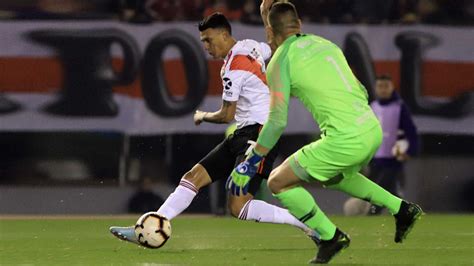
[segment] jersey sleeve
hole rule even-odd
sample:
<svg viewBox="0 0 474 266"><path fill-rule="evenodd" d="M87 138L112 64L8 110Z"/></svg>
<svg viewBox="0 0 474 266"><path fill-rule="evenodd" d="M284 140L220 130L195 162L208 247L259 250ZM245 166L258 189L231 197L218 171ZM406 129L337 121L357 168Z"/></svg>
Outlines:
<svg viewBox="0 0 474 266"><path fill-rule="evenodd" d="M270 46L267 43L263 42L258 43L260 44L261 52L262 50L262 55L264 60L268 60L271 57L272 53Z"/></svg>
<svg viewBox="0 0 474 266"><path fill-rule="evenodd" d="M225 73L222 79L223 85L223 94L222 96L223 100L233 102L238 100L244 83L247 77L247 73L245 71L241 71L242 67L241 65L246 63L239 57L233 58L229 68Z"/></svg>
<svg viewBox="0 0 474 266"><path fill-rule="evenodd" d="M268 119L260 133L258 138L257 143L262 146L269 149L273 148L281 136L286 127L287 124L291 84L289 74L289 66L286 56L280 56L277 58L273 58L272 60L276 59L275 62L271 62L267 74L268 84L270 89L271 97L270 110Z"/></svg>

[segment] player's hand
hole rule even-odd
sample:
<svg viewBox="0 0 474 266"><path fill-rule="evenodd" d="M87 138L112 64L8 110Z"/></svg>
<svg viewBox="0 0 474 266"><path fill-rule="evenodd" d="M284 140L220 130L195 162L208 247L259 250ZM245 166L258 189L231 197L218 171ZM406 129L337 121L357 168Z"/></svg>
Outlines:
<svg viewBox="0 0 474 266"><path fill-rule="evenodd" d="M268 12L270 8L275 1L273 0L262 0L262 2L260 6L260 9L261 13Z"/></svg>
<svg viewBox="0 0 474 266"><path fill-rule="evenodd" d="M248 193L250 179L253 178L257 171L259 165L263 158L263 156L257 155L253 149L250 154L245 161L241 163L233 170L226 183L226 188L230 191L232 195L240 196L240 194L245 195Z"/></svg>
<svg viewBox="0 0 474 266"><path fill-rule="evenodd" d="M265 28L267 28L269 24L268 21L268 17L269 11L271 7L274 2L274 0L262 0L262 2L260 6L260 14L262 18Z"/></svg>
<svg viewBox="0 0 474 266"><path fill-rule="evenodd" d="M397 140L395 144L392 148L392 155L396 157L397 160L402 162L407 160L410 158L409 157L407 153L409 146L409 142L405 139L399 139L401 140Z"/></svg>
<svg viewBox="0 0 474 266"><path fill-rule="evenodd" d="M194 120L195 125L200 125L203 121L204 117L206 113L207 112L199 111L201 110L196 110L193 118Z"/></svg>
<svg viewBox="0 0 474 266"><path fill-rule="evenodd" d="M405 153L401 154L398 154L396 158L398 161L403 162L407 161L409 159L409 155Z"/></svg>

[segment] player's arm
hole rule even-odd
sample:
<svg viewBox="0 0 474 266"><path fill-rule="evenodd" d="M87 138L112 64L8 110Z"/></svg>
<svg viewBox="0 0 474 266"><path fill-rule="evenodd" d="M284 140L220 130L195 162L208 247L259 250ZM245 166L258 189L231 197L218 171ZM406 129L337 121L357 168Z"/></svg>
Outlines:
<svg viewBox="0 0 474 266"><path fill-rule="evenodd" d="M290 97L290 85L286 55L274 58L275 62L270 64L267 74L267 78L271 96L271 100L269 117L258 137L256 146L248 155L245 161L239 164L233 171L227 181L226 186L229 191L234 195L247 194L250 180L256 173L259 165L263 159L275 145L282 134L287 125L289 101Z"/></svg>
<svg viewBox="0 0 474 266"><path fill-rule="evenodd" d="M272 5L275 1L273 0L262 0L262 2L260 6L260 12L262 20L263 21L266 35L267 42L271 48L273 52L276 50L276 46L273 40L273 35L270 29L270 26L268 21L268 17L269 11Z"/></svg>
<svg viewBox="0 0 474 266"><path fill-rule="evenodd" d="M247 73L242 71L232 70L232 66L238 65L243 63L233 58L231 63L229 62L230 66L229 70L222 79L223 82L222 105L219 111L213 112L204 112L197 110L194 116L194 121L197 126L203 121L214 123L229 123L234 120L236 109L238 99L239 99L241 90L245 82ZM241 66L236 68L241 69Z"/></svg>
<svg viewBox="0 0 474 266"><path fill-rule="evenodd" d="M260 6L260 12L262 19L265 28L269 26L268 19L268 17L269 11L272 5L275 1L273 0L262 0L262 2Z"/></svg>
<svg viewBox="0 0 474 266"><path fill-rule="evenodd" d="M269 44L264 42L260 42L260 51L261 49L263 59L266 61L272 56L273 51Z"/></svg>
<svg viewBox="0 0 474 266"><path fill-rule="evenodd" d="M229 101L223 100L220 110L219 110L215 112L205 112L198 110L195 112L194 119L195 124L198 125L204 121L207 122L220 124L221 123L229 123L234 120L236 110L237 102L235 101Z"/></svg>
<svg viewBox="0 0 474 266"><path fill-rule="evenodd" d="M271 96L270 110L268 119L260 133L257 140L257 144L254 151L258 155L265 156L275 145L281 136L287 125L291 85L290 83L288 69L288 63L286 58L281 57L276 59L275 64L270 67L267 73L267 75Z"/></svg>

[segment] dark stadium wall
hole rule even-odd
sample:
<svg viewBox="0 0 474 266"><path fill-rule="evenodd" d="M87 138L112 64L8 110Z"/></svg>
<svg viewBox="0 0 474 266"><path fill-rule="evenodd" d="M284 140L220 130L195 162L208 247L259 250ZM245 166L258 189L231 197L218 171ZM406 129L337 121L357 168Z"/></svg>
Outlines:
<svg viewBox="0 0 474 266"><path fill-rule="evenodd" d="M122 187L106 186L101 187L83 186L5 186L0 186L0 194L3 198L0 202L0 214L120 214L127 213L127 204L135 189L131 186ZM404 193L404 198L411 201L417 201L427 213L463 213L472 212L472 198L474 186L472 180L472 166L473 156L453 156L424 156L408 162L406 166L406 181ZM307 188L314 195L322 209L329 214L343 214L343 204L349 198L346 194L321 188L314 185ZM222 190L216 183L200 197L186 213L222 213L222 209L216 209L216 193ZM152 189L159 195L165 198L175 187L171 184L162 183ZM264 200L277 204L278 202L268 194Z"/></svg>

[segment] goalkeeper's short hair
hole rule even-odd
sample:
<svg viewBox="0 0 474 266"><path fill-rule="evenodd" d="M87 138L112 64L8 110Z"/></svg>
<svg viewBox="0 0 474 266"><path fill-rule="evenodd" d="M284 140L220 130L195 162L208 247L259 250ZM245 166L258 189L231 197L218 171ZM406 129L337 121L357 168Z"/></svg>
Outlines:
<svg viewBox="0 0 474 266"><path fill-rule="evenodd" d="M270 9L268 19L269 19L269 23L276 35L277 34L281 34L289 30L295 29L300 27L299 18L297 11L295 7L292 3L288 2L282 3L284 2L277 2L272 5Z"/></svg>

